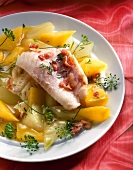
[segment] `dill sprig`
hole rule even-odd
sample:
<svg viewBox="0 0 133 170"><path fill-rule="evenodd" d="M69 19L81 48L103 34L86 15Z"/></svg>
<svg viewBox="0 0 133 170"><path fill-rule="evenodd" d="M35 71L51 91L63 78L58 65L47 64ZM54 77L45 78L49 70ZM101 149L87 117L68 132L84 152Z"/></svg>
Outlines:
<svg viewBox="0 0 133 170"><path fill-rule="evenodd" d="M3 130L1 135L4 137L8 137L6 138L12 139L14 136L16 130L12 124L11 122L9 123L7 123L5 127L4 132Z"/></svg>
<svg viewBox="0 0 133 170"><path fill-rule="evenodd" d="M20 143L20 146L23 148L27 149L27 153L28 151L31 156L34 152L35 152L39 150L39 143L38 142L33 136L29 135L25 135L24 138L24 143Z"/></svg>
<svg viewBox="0 0 133 170"><path fill-rule="evenodd" d="M2 32L6 35L6 37L2 43L1 42L0 46L4 44L4 43L7 39L8 38L12 41L16 40L15 39L15 34L14 36L13 31L7 28L2 28Z"/></svg>
<svg viewBox="0 0 133 170"><path fill-rule="evenodd" d="M117 78L115 74L113 76L112 73L110 73L109 76L104 78L99 76L96 77L96 85L102 86L105 91L112 91L113 89L116 90L117 88L118 83L119 79L120 78ZM101 82L101 79L103 79L103 82Z"/></svg>
<svg viewBox="0 0 133 170"><path fill-rule="evenodd" d="M87 45L89 42L88 37L83 34L81 36L81 40L74 50L73 53L73 55L79 46L80 48L80 50L84 49L84 47L80 47L82 45Z"/></svg>
<svg viewBox="0 0 133 170"><path fill-rule="evenodd" d="M21 98L19 94L20 99L25 103L23 104L27 105L30 109L32 114L32 110L39 114L44 115L44 114L39 112L32 107ZM27 112L27 110L28 109L24 108L25 112Z"/></svg>
<svg viewBox="0 0 133 170"><path fill-rule="evenodd" d="M46 66L46 65L42 63L41 65L40 63L40 68L42 68L42 70L48 69L47 70L49 71L47 73L50 75L52 75L53 69L51 65L51 62L49 66Z"/></svg>
<svg viewBox="0 0 133 170"><path fill-rule="evenodd" d="M44 116L46 120L46 121L51 122L52 122L54 117L53 114L53 113L50 107L47 107L45 108L43 114L44 112ZM43 107L43 106L42 105L42 107Z"/></svg>
<svg viewBox="0 0 133 170"><path fill-rule="evenodd" d="M79 109L75 115L74 118L73 117L71 121L69 120L67 120L65 125L62 127L58 127L56 128L57 132L56 131L57 137L59 137L61 139L66 138L71 139L72 137L72 130L75 123L75 120L81 108L79 108Z"/></svg>

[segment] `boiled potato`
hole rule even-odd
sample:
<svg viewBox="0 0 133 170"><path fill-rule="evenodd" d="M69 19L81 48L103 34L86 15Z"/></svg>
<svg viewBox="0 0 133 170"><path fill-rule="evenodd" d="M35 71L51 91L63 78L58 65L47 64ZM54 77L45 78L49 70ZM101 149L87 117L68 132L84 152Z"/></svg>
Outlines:
<svg viewBox="0 0 133 170"><path fill-rule="evenodd" d="M13 105L17 103L20 99L19 96L18 96L15 94L14 94L8 90L8 89L1 86L0 87L0 100L4 101L6 104Z"/></svg>
<svg viewBox="0 0 133 170"><path fill-rule="evenodd" d="M107 68L107 64L102 61L98 60L99 59L89 58L85 58L80 64L80 65L82 68L87 77L96 76L94 75L98 74Z"/></svg>
<svg viewBox="0 0 133 170"><path fill-rule="evenodd" d="M6 38L6 35L4 34L0 34L0 45L3 41L4 43L1 45L0 48L2 50L8 50L9 51L14 49L20 41L22 34L22 27L18 27L13 29L12 28L13 33L15 36L15 37L14 41L13 41L8 38L7 39ZM5 40L6 39L6 40L5 43L4 40Z"/></svg>
<svg viewBox="0 0 133 170"><path fill-rule="evenodd" d="M96 122L102 122L109 118L110 116L110 109L106 107L102 106L96 106L92 107L84 108L80 109L80 110L78 114L78 116L82 117L83 119L90 120Z"/></svg>
<svg viewBox="0 0 133 170"><path fill-rule="evenodd" d="M71 111L66 110L61 106L54 106L56 107L51 107L51 109L53 112L55 116L56 117L60 120L71 120L75 117L76 113L77 115L75 119L78 120L83 120L81 119L90 120L96 122L102 122L106 120L106 119L110 117L110 109L106 107L102 106L87 107L87 108L76 109Z"/></svg>
<svg viewBox="0 0 133 170"><path fill-rule="evenodd" d="M32 86L28 92L28 103L31 107L33 104L38 105L44 105L45 101L45 91L42 89L37 88L33 87Z"/></svg>
<svg viewBox="0 0 133 170"><path fill-rule="evenodd" d="M25 50L29 50L29 45L33 44L31 45L37 44L39 48L47 48L52 47L50 45L46 44L45 43L38 40L35 40L31 38L27 39L29 38L25 38L21 41L21 45L27 49Z"/></svg>
<svg viewBox="0 0 133 170"><path fill-rule="evenodd" d="M43 133L37 131L21 123L17 123L17 129L16 136L17 140L18 140L22 139L20 140L24 141L24 136L27 135L33 136L38 142L43 142L44 140L44 138Z"/></svg>
<svg viewBox="0 0 133 170"><path fill-rule="evenodd" d="M15 61L22 52L26 51L26 49L24 47L18 46L19 47L15 47L14 50L11 51L11 54L7 55L7 56L4 60L2 64L4 66L6 66L14 62L15 62Z"/></svg>
<svg viewBox="0 0 133 170"><path fill-rule="evenodd" d="M39 40L40 40L45 43L55 47L62 46L64 45L68 38L72 36L76 31L72 30L67 30L69 31L62 31L49 33L45 33L41 34Z"/></svg>
<svg viewBox="0 0 133 170"><path fill-rule="evenodd" d="M2 62L4 58L4 52L2 51L0 51L0 62Z"/></svg>
<svg viewBox="0 0 133 170"><path fill-rule="evenodd" d="M108 102L109 98L107 94L101 87L94 85L90 86L89 84L87 88L87 93L83 99L82 98L81 102L84 107L99 106L105 106Z"/></svg>
<svg viewBox="0 0 133 170"><path fill-rule="evenodd" d="M43 23L33 27L32 28L31 30L27 32L25 37L27 38L31 38L38 39L41 34L45 33L49 33L53 31L55 27L54 26L51 22L46 22L44 23Z"/></svg>
<svg viewBox="0 0 133 170"><path fill-rule="evenodd" d="M5 104L1 99L0 102L0 118L1 118L6 121L19 121L13 114L13 113Z"/></svg>

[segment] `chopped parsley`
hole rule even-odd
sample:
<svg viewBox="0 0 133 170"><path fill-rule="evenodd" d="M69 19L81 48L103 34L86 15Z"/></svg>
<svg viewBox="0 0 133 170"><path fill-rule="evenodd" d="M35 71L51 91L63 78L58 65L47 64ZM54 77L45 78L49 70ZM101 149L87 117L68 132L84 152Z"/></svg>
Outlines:
<svg viewBox="0 0 133 170"><path fill-rule="evenodd" d="M24 138L24 143L20 143L20 146L23 148L27 149L27 153L28 151L31 156L34 152L35 152L39 150L39 143L38 142L33 136L29 135L25 135Z"/></svg>
<svg viewBox="0 0 133 170"><path fill-rule="evenodd" d="M53 113L50 107L46 107L44 110L44 116L46 120L46 121L51 122L52 122L54 117L53 114Z"/></svg>
<svg viewBox="0 0 133 170"><path fill-rule="evenodd" d="M10 139L12 139L14 137L16 129L15 128L12 124L11 122L9 123L7 123L4 130L1 135L1 136L6 137Z"/></svg>
<svg viewBox="0 0 133 170"><path fill-rule="evenodd" d="M47 70L49 71L47 73L50 75L52 75L53 69L51 65L51 62L49 66L46 66L46 65L42 63L41 65L40 63L40 68L42 68L42 70L48 69Z"/></svg>

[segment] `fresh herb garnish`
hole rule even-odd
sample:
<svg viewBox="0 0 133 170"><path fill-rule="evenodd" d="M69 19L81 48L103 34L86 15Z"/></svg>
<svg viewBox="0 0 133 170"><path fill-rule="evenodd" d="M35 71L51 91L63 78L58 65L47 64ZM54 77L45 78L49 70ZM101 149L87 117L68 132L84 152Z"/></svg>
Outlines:
<svg viewBox="0 0 133 170"><path fill-rule="evenodd" d="M16 130L12 124L11 122L9 123L7 123L4 130L1 135L4 137L6 137L10 139L12 139L14 136Z"/></svg>
<svg viewBox="0 0 133 170"><path fill-rule="evenodd" d="M88 37L82 34L81 36L81 40L74 50L73 53L74 54L77 48L80 47L80 51L81 50L85 48L80 45L87 45L89 42Z"/></svg>
<svg viewBox="0 0 133 170"><path fill-rule="evenodd" d="M59 62L63 60L65 55L66 54L60 53L57 55L57 57L56 61Z"/></svg>
<svg viewBox="0 0 133 170"><path fill-rule="evenodd" d="M61 139L66 138L71 139L72 137L72 133L71 133L74 122L72 121L67 120L65 125L62 127L58 127L56 128L57 132L56 130L57 137L59 137Z"/></svg>
<svg viewBox="0 0 133 170"><path fill-rule="evenodd" d="M47 73L50 75L52 75L53 69L51 65L51 62L49 66L46 66L46 65L42 63L41 65L40 63L40 68L44 69L43 70L47 69L49 71Z"/></svg>
<svg viewBox="0 0 133 170"><path fill-rule="evenodd" d="M22 27L25 28L25 24L22 24Z"/></svg>
<svg viewBox="0 0 133 170"><path fill-rule="evenodd" d="M91 64L91 59L87 59L89 60L84 64Z"/></svg>
<svg viewBox="0 0 133 170"><path fill-rule="evenodd" d="M46 107L44 110L44 116L46 120L46 121L51 122L52 122L54 117L53 114L53 113L50 107Z"/></svg>
<svg viewBox="0 0 133 170"><path fill-rule="evenodd" d="M33 110L34 111L39 114L44 115L44 114L39 112L29 105L19 96L20 98L24 103L24 104L28 106L31 111L31 114ZM25 112L27 112L27 109L24 108Z"/></svg>
<svg viewBox="0 0 133 170"><path fill-rule="evenodd" d="M76 118L81 108L79 108L79 109L72 120L70 121L71 120L67 120L65 125L62 127L58 127L56 128L57 132L56 131L57 136L61 139L66 138L71 139L72 137L72 131L75 121Z"/></svg>
<svg viewBox="0 0 133 170"><path fill-rule="evenodd" d="M15 39L15 34L14 36L13 31L7 28L2 28L3 33L7 36L6 37L4 40L0 45L0 46L4 44L4 43L7 39L8 38L12 41L16 40Z"/></svg>
<svg viewBox="0 0 133 170"><path fill-rule="evenodd" d="M117 88L118 83L119 79L120 78L116 78L116 75L112 75L112 73L110 73L108 77L104 78L103 78L99 76L96 77L96 85L102 86L103 87L105 91L112 91L113 89L116 90ZM102 79L105 81L101 82L101 80Z"/></svg>
<svg viewBox="0 0 133 170"><path fill-rule="evenodd" d="M35 152L39 150L39 143L38 142L33 136L29 135L25 135L24 138L24 143L20 143L20 146L23 148L27 149L27 153L28 151L31 156L34 152Z"/></svg>

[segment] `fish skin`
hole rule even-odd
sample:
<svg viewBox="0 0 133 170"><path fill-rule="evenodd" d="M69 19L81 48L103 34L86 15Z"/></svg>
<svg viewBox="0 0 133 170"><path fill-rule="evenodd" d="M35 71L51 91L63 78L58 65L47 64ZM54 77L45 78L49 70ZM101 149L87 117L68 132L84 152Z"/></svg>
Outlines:
<svg viewBox="0 0 133 170"><path fill-rule="evenodd" d="M82 82L78 82L77 87L75 90L71 91L69 91L63 88L59 87L59 83L64 80L62 79L64 78L57 78L57 72L55 71L53 71L51 75L49 73L48 75L48 70L46 69L43 70L40 66L41 64L45 64L47 66L51 65L49 63L53 60L54 62L57 58L57 56L60 52L61 53L62 48L51 48L49 49L40 49L33 51L35 50L28 52L23 52L18 58L16 64L18 66L25 70L35 81L41 85L41 87L45 89L56 101L62 105L65 109L70 110L77 108L79 105L80 107L80 100L78 94L81 87L87 84L87 79L83 71L79 65L77 61L72 54L71 55L69 51L69 55L74 59L75 67L74 69L73 67L74 73L77 76L79 71L80 76L82 80L80 81ZM52 58L42 61L38 58L39 55L43 55L49 52L51 52L54 54Z"/></svg>

